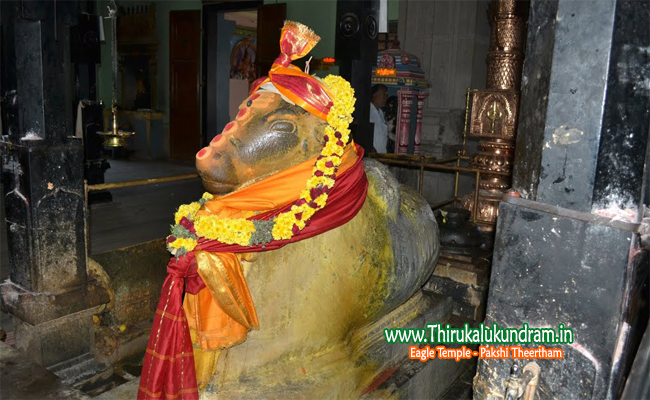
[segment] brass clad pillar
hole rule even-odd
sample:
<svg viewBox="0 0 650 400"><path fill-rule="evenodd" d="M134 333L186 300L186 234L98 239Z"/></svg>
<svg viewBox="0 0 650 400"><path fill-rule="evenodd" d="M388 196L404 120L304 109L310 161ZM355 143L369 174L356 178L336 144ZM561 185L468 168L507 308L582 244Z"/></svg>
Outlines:
<svg viewBox="0 0 650 400"><path fill-rule="evenodd" d="M516 127L519 101L521 76L524 56L523 51L526 20L516 9L517 4L515 0L494 0L490 5L491 40L488 58L487 90L477 90L473 96L471 110L470 135L480 138L478 153L469 158L473 167L486 172L481 174L479 185L480 191L476 216L480 220L495 224L498 211L498 204L504 191L510 187L511 176L495 175L488 173L494 171L512 173L516 134ZM470 195L464 198L462 204L464 208L472 210L474 206L474 197Z"/></svg>

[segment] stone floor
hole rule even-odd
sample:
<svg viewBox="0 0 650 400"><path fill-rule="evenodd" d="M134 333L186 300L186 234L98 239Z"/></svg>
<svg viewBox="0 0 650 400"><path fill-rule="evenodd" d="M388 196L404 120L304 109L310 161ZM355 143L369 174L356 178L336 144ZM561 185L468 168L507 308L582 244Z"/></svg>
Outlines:
<svg viewBox="0 0 650 400"><path fill-rule="evenodd" d="M44 400L48 399L57 400L63 399L70 400L90 399L79 391L70 388L63 385L58 377L41 366L29 360L21 353L8 345L0 341L0 398L10 400Z"/></svg>

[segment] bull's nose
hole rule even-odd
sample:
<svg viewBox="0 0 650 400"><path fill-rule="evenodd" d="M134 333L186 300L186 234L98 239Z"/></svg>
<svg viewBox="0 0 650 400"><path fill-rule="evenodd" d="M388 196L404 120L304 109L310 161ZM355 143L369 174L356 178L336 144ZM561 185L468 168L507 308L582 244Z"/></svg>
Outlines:
<svg viewBox="0 0 650 400"><path fill-rule="evenodd" d="M221 141L221 139L223 135L221 134L216 135L213 139L212 138L211 145L216 144L220 139Z"/></svg>
<svg viewBox="0 0 650 400"><path fill-rule="evenodd" d="M238 113L236 117L236 120L239 121L243 121L247 119L250 115L250 109L248 108L242 108Z"/></svg>
<svg viewBox="0 0 650 400"><path fill-rule="evenodd" d="M218 147L219 143L223 137L223 135L229 132L234 131L235 131L238 125L239 124L235 121L230 121L224 128L221 134L216 135L210 142L210 146L217 147Z"/></svg>
<svg viewBox="0 0 650 400"><path fill-rule="evenodd" d="M206 158L211 154L212 150L208 147L201 149L196 155L196 159L199 160L205 159Z"/></svg>
<svg viewBox="0 0 650 400"><path fill-rule="evenodd" d="M225 126L222 132L222 133L226 133L236 128L238 122L232 121Z"/></svg>

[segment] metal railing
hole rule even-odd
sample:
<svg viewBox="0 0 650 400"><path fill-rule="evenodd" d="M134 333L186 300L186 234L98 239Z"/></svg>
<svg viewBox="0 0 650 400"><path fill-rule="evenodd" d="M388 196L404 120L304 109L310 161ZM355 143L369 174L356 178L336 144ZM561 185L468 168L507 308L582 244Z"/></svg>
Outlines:
<svg viewBox="0 0 650 400"><path fill-rule="evenodd" d="M90 214L88 198L89 193L113 189L118 189L164 183L186 180L199 178L198 174L194 173L192 174L185 174L161 177L157 178L142 179L112 183L94 184L89 185L85 179L84 182L84 195L85 199L84 210L84 226L86 241L85 240L86 248L86 256L90 255L90 248L91 244L90 235Z"/></svg>
<svg viewBox="0 0 650 400"><path fill-rule="evenodd" d="M473 194L474 205L471 211L471 221L477 224L493 225L494 221L483 220L478 217L478 211L480 183L481 174L498 175L509 176L509 173L497 171L487 171L469 167L461 166L462 159L466 161L470 158L459 154L457 156L438 160L433 157L428 156L397 154L385 154L381 153L372 155L369 157L388 165L419 169L418 184L418 193L423 194L424 178L424 170L431 170L450 173L455 173L454 189L454 193L452 198L431 205L432 209L437 209L453 203L459 202L461 199L458 195L458 190L460 173L471 173L475 175L475 182ZM446 165L455 161L455 165Z"/></svg>
<svg viewBox="0 0 650 400"><path fill-rule="evenodd" d="M424 183L424 170L431 170L451 173L455 173L454 194L452 198L431 205L432 209L437 209L462 200L458 197L459 173L470 173L475 174L475 181L473 197L474 203L471 212L471 221L477 224L494 225L493 221L479 219L478 214L479 195L481 174L509 176L508 172L480 170L476 168L461 166L461 161L467 161L471 160L466 155L466 142L468 123L470 98L474 91L467 87L466 104L462 141L462 149L458 151L456 156L443 159L437 159L433 156L380 153L371 154L370 157L385 164L410 168L419 168L418 191L422 195ZM86 204L89 192L139 186L177 181L197 178L199 174L193 173L156 178L127 181L123 182L85 185ZM447 165L454 162L456 165Z"/></svg>
<svg viewBox="0 0 650 400"><path fill-rule="evenodd" d="M458 196L458 189L460 173L471 173L475 175L475 182L473 196L473 205L470 219L473 223L485 225L493 225L495 221L484 220L480 219L478 211L481 174L510 176L510 172L492 171L488 171L470 167L461 166L461 161L469 161L471 158L466 156L466 141L468 126L468 122L470 111L470 104L471 94L476 91L467 87L465 114L462 141L462 149L458 151L456 156L443 159L437 159L431 156L417 155L376 153L369 156L385 164L410 168L419 168L418 191L422 195L424 183L424 170L431 170L451 173L455 173L454 194L452 198L431 205L432 209L437 209L462 200ZM454 161L456 165L448 165Z"/></svg>
<svg viewBox="0 0 650 400"><path fill-rule="evenodd" d="M114 189L154 184L171 182L190 179L197 178L200 176L195 173L192 174L186 174L162 177L158 178L143 179L113 183L109 183L86 185L86 192L90 192L97 191Z"/></svg>

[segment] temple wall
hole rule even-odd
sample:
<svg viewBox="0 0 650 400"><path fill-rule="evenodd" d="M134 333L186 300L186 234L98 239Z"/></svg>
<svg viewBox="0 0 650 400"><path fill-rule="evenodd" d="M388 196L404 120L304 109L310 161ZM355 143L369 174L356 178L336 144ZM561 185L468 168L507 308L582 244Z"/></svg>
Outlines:
<svg viewBox="0 0 650 400"><path fill-rule="evenodd" d="M277 2L285 2L287 5L287 19L297 21L307 25L321 36L321 40L311 53L315 58L328 57L334 57L335 51L336 11L336 0L264 0L265 4L274 4ZM388 20L397 20L398 18L400 0L388 0ZM329 72L336 74L336 66Z"/></svg>
<svg viewBox="0 0 650 400"><path fill-rule="evenodd" d="M402 49L419 57L426 75L432 86L423 111L423 125L421 141L421 153L442 158L455 156L461 145L466 91L467 87L478 89L485 88L487 69L486 59L489 46L490 29L487 14L488 0L443 1L400 0L398 35ZM424 196L431 203L449 199L453 194L454 175L431 172L425 172ZM417 170L399 172L400 180L413 186L417 186ZM473 187L474 177L461 175L459 190L460 194L471 191ZM476 151L477 141L468 140L467 145L468 155Z"/></svg>
<svg viewBox="0 0 650 400"><path fill-rule="evenodd" d="M157 108L164 113L163 128L163 137L167 139L165 146L165 153L169 154L169 22L169 12L175 10L200 10L202 6L201 0L167 0L156 2L156 20L159 44L158 63ZM286 0L287 8L287 19L299 21L309 26L321 36L322 40L312 53L315 58L328 57L334 57L335 51L336 0ZM110 24L105 21L104 28L106 40L101 46L102 64L98 66L98 99L103 101L106 109L110 106L112 96L111 89L111 48L110 44L111 30ZM388 20L394 20L398 18L399 0L388 0ZM97 0L97 12L103 17L107 16L107 6L109 2L105 0ZM338 74L338 67L334 66L328 73ZM277 0L265 0L265 4L276 4ZM147 0L128 4L148 4Z"/></svg>
<svg viewBox="0 0 650 400"><path fill-rule="evenodd" d="M169 118L170 91L169 86L169 31L170 11L179 10L200 10L202 5L200 0L167 0L155 2L156 10L156 23L158 42L157 65L157 87L156 93L157 109L163 112L164 116L162 124L162 136L165 141L163 145L163 152L169 155L169 131L170 127ZM103 101L105 109L109 108L112 100L111 59L111 26L109 20L104 20L104 31L106 40L101 45L101 52L102 64L98 66L98 99ZM103 17L107 17L109 1L99 0L97 4L96 12ZM135 2L125 3L129 5L144 4L151 4L147 1ZM120 86L118 83L118 91Z"/></svg>
<svg viewBox="0 0 650 400"><path fill-rule="evenodd" d="M423 111L422 154L446 157L455 155L461 142L466 87L485 88L486 72L486 58L489 45L489 26L487 18L487 0L447 1L388 0L388 20L399 19L398 35L403 50L413 53L419 57L432 87ZM310 26L322 36L322 40L314 50L314 57L334 56L336 0L287 0L287 18L299 21ZM165 116L163 122L163 137L168 137L169 125L169 11L180 9L201 9L200 0L156 2L158 36L159 42L157 104ZM431 203L450 197L453 190L453 175L426 172L424 195ZM101 46L103 64L98 67L98 96L107 106L111 100L110 41L106 40ZM406 173L399 177L403 181L417 185L417 173ZM461 189L468 191L472 190L473 176L461 180ZM97 3L97 11L105 17L107 1L102 0ZM476 142L469 140L468 154L475 152ZM104 23L105 37L110 38L110 24ZM335 66L330 72L339 73ZM264 0L274 4L276 0Z"/></svg>

